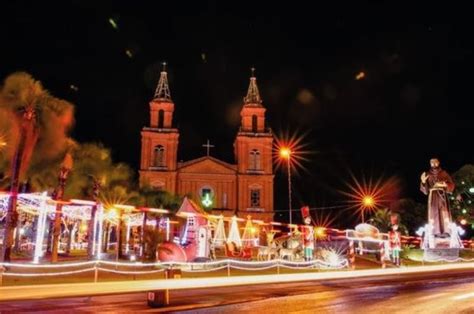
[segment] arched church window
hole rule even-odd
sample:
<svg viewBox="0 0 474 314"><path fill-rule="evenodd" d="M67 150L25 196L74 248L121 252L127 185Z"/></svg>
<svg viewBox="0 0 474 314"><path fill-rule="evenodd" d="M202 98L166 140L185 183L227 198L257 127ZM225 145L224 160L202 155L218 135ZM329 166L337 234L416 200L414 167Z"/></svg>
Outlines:
<svg viewBox="0 0 474 314"><path fill-rule="evenodd" d="M157 167L164 167L165 165L165 150L164 146L160 145L156 145L154 149L154 166Z"/></svg>
<svg viewBox="0 0 474 314"><path fill-rule="evenodd" d="M163 128L164 126L164 110L162 109L160 109L158 113L158 128Z"/></svg>
<svg viewBox="0 0 474 314"><path fill-rule="evenodd" d="M252 115L252 132L257 133L258 131L258 122L257 115Z"/></svg>
<svg viewBox="0 0 474 314"><path fill-rule="evenodd" d="M249 170L260 170L261 166L261 155L259 151L256 149L254 149L250 151L249 156Z"/></svg>

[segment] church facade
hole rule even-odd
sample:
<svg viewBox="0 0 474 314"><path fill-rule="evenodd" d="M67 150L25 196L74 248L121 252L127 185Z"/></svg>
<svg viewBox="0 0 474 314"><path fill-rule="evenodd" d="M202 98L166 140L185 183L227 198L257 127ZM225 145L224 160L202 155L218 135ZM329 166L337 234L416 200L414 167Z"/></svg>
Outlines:
<svg viewBox="0 0 474 314"><path fill-rule="evenodd" d="M175 105L172 100L167 78L167 72L163 70L153 99L150 103L150 124L142 129L141 136L141 161L139 174L141 187L147 185L159 190L164 190L174 194L187 195L203 207L215 214L220 214L245 218L249 215L254 219L269 221L273 220L273 183L274 177L272 159L273 137L272 131L265 123L265 109L262 104L255 76L251 77L247 94L244 99L241 111L241 124L234 142L235 163L233 164L214 158L209 155L185 162L178 162L179 129L173 127L173 116Z"/></svg>

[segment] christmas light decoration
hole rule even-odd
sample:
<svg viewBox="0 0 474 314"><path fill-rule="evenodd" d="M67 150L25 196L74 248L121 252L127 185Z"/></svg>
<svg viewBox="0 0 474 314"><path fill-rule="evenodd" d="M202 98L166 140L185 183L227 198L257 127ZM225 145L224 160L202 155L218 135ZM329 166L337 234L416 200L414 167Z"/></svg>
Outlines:
<svg viewBox="0 0 474 314"><path fill-rule="evenodd" d="M208 193L207 192L201 201L202 204L206 207L207 207L211 206L213 202L212 201L210 197L210 194Z"/></svg>
<svg viewBox="0 0 474 314"><path fill-rule="evenodd" d="M98 206L98 213L99 219L98 217L99 224L98 228L99 228L98 236L97 238L97 242L96 257L99 261L101 257L102 248L103 230L104 213L104 209L101 203Z"/></svg>
<svg viewBox="0 0 474 314"><path fill-rule="evenodd" d="M244 247L250 247L257 246L258 244L258 236L256 233L256 228L253 226L252 221L250 216L248 216L247 220L242 237L242 243Z"/></svg>
<svg viewBox="0 0 474 314"><path fill-rule="evenodd" d="M226 237L225 233L224 222L223 216L222 215L218 217L218 219L215 231L214 232L213 244L218 247L221 246L223 246L226 241Z"/></svg>
<svg viewBox="0 0 474 314"><path fill-rule="evenodd" d="M231 224L229 230L229 234L227 238L227 243L234 243L237 247L241 247L242 246L242 242L241 239L237 222L237 217L235 216L233 216L231 220Z"/></svg>
<svg viewBox="0 0 474 314"><path fill-rule="evenodd" d="M35 247L33 261L35 263L39 263L40 258L43 256L43 243L46 225L47 212L46 203L47 197L47 193L43 191L42 197L43 195L43 200L40 204L39 210L40 210L38 221L38 222Z"/></svg>

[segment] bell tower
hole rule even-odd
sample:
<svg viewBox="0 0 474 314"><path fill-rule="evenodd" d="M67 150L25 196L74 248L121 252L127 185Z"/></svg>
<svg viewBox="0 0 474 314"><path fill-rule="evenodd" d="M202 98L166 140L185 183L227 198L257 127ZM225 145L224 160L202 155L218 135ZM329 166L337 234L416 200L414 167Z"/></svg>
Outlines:
<svg viewBox="0 0 474 314"><path fill-rule="evenodd" d="M141 152L140 175L140 186L149 185L154 188L174 193L176 189L176 179L177 153L179 133L178 129L173 128L173 120L174 104L172 100L167 76L166 63L163 63L163 68L160 74L160 78L153 98L150 102L150 126L142 128L141 137Z"/></svg>
<svg viewBox="0 0 474 314"><path fill-rule="evenodd" d="M240 218L250 214L254 218L269 221L273 219L273 170L272 159L273 137L272 130L265 125L265 115L266 109L263 107L255 75L255 70L253 67L247 94L244 98L243 105L241 112L241 125L234 144L234 148L238 172L238 209Z"/></svg>

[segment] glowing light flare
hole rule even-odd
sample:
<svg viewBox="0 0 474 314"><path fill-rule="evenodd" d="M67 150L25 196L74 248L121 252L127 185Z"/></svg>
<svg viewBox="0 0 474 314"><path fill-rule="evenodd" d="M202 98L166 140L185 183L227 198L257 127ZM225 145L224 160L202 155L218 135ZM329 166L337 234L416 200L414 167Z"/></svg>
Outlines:
<svg viewBox="0 0 474 314"><path fill-rule="evenodd" d="M6 135L4 132L0 131L0 153L5 147L6 149L7 144Z"/></svg>
<svg viewBox="0 0 474 314"><path fill-rule="evenodd" d="M363 197L362 202L363 206L369 208L373 207L376 203L376 202L373 196L368 195Z"/></svg>
<svg viewBox="0 0 474 314"><path fill-rule="evenodd" d="M356 80L360 80L364 79L366 75L365 72L362 71L358 73L355 77Z"/></svg>
<svg viewBox="0 0 474 314"><path fill-rule="evenodd" d="M104 218L112 222L116 222L118 220L119 216L119 210L115 208L109 208L107 212L104 216Z"/></svg>
<svg viewBox="0 0 474 314"><path fill-rule="evenodd" d="M291 155L291 153L292 153L290 148L286 147L282 147L281 149L280 147L279 153L280 157L285 159L289 159Z"/></svg>
<svg viewBox="0 0 474 314"><path fill-rule="evenodd" d="M289 164L293 172L299 169L305 170L303 163L304 161L308 161L307 155L312 153L305 148L309 145L303 142L304 134L299 136L295 135L290 136L287 134L283 134L276 138L275 137L273 153L276 164L276 168L285 167Z"/></svg>
<svg viewBox="0 0 474 314"><path fill-rule="evenodd" d="M345 183L349 191L340 191L340 193L348 197L346 210L355 210L355 212L361 219L363 223L366 215L375 212L391 201L397 199L399 192L399 180L395 177L391 177L387 179L380 178L376 180L371 179L367 180L364 176L361 181L355 177L353 173L351 173L352 183Z"/></svg>
<svg viewBox="0 0 474 314"><path fill-rule="evenodd" d="M118 26L116 22L113 18L109 18L108 21L114 29L118 29Z"/></svg>
<svg viewBox="0 0 474 314"><path fill-rule="evenodd" d="M335 221L336 217L331 217L331 215L329 214L325 214L322 212L315 211L312 215L311 217L313 222L315 226L315 228L321 228L325 230L326 233L328 229L330 229L337 232L336 228L335 230L330 228L331 224Z"/></svg>
<svg viewBox="0 0 474 314"><path fill-rule="evenodd" d="M314 234L316 239L322 239L326 238L327 234L326 233L326 228L322 227L316 227L314 230Z"/></svg>
<svg viewBox="0 0 474 314"><path fill-rule="evenodd" d="M80 225L80 231L82 232L86 232L88 228L87 224L84 223Z"/></svg>
<svg viewBox="0 0 474 314"><path fill-rule="evenodd" d="M100 196L100 201L103 205L105 209L117 208L121 208L123 206L128 206L126 205L125 205L128 201L130 197L121 190L113 190L111 191L104 191ZM131 206L130 208L136 208L132 206Z"/></svg>
<svg viewBox="0 0 474 314"><path fill-rule="evenodd" d="M460 224L462 225L466 225L467 224L467 220L463 218L463 219L460 220Z"/></svg>

